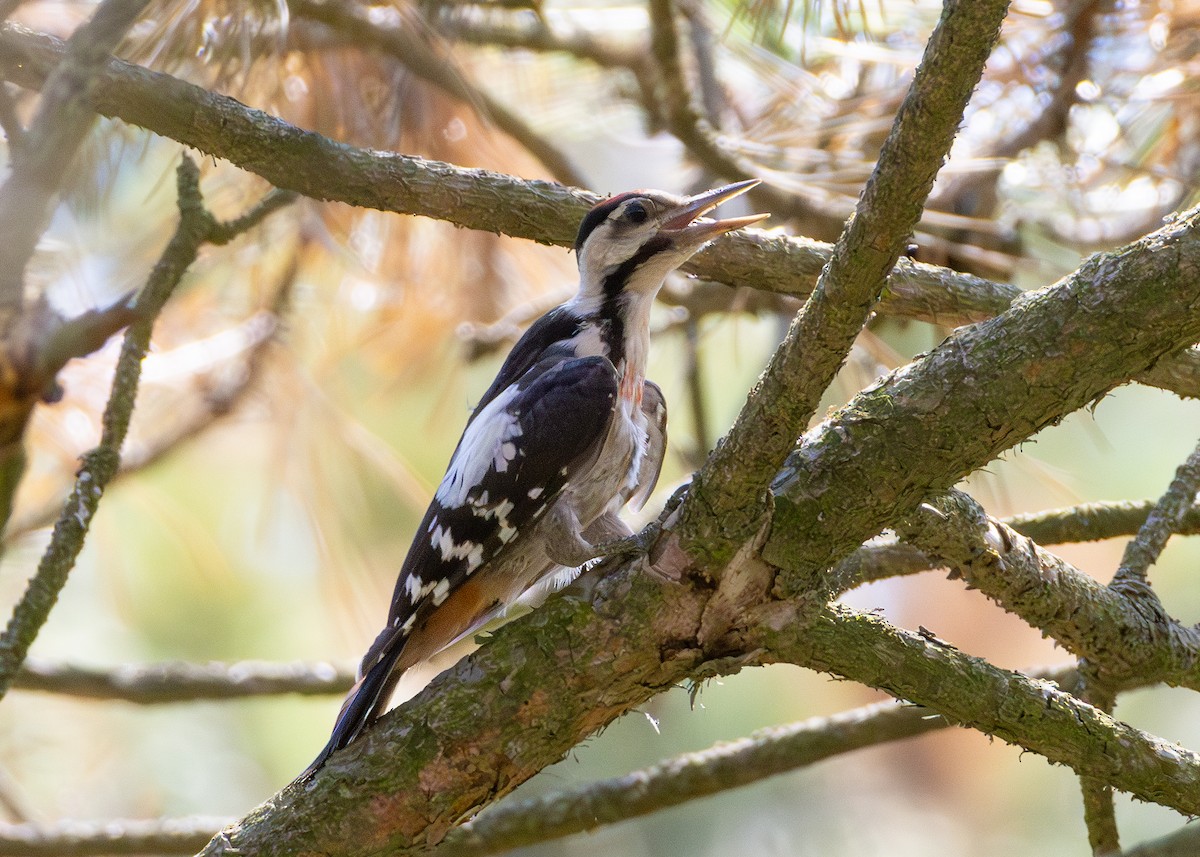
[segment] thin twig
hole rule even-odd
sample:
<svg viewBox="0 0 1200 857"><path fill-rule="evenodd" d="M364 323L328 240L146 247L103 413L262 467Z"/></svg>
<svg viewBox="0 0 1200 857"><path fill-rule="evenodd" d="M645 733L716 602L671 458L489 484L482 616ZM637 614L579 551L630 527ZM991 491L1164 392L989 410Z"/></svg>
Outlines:
<svg viewBox="0 0 1200 857"><path fill-rule="evenodd" d="M296 17L325 24L357 45L368 45L385 52L418 77L468 105L523 146L541 162L555 179L567 185L587 186L586 178L562 151L543 135L534 130L520 115L466 79L462 73L454 68L452 59L440 53L436 44L411 33L408 28L383 26L369 20L366 12L338 0L292 0L288 8Z"/></svg>
<svg viewBox="0 0 1200 857"><path fill-rule="evenodd" d="M567 54L578 59L589 61L604 69L625 68L637 73L644 73L647 55L642 46L631 48L608 43L596 38L585 30L561 32L539 18L525 25L497 24L490 19L459 15L438 23L439 30L455 40L469 44L496 47L516 48L538 52Z"/></svg>
<svg viewBox="0 0 1200 857"><path fill-rule="evenodd" d="M118 819L102 821L63 821L47 824L0 824L0 857L96 857L103 855L193 854L206 844L214 832L230 822L227 818L196 816L170 819Z"/></svg>
<svg viewBox="0 0 1200 857"><path fill-rule="evenodd" d="M112 700L144 705L284 694L321 695L345 693L354 682L354 668L326 663L280 663L256 661L198 664L182 662L142 666L124 665L109 670L28 659L13 683L13 689L61 694L93 699Z"/></svg>
<svg viewBox="0 0 1200 857"><path fill-rule="evenodd" d="M80 551L104 489L118 469L121 449L134 408L142 361L148 348L154 321L209 234L226 235L203 206L199 188L199 172L189 157L182 158L178 172L180 224L152 272L134 307L137 319L127 330L102 423L100 445L85 455L72 492L64 506L38 569L16 607L0 640L0 698L8 691L29 649L56 602ZM282 205L291 195L272 192L257 207L264 213ZM252 224L261 218L256 211L243 220Z"/></svg>
<svg viewBox="0 0 1200 857"><path fill-rule="evenodd" d="M1149 612L1144 603L1124 597L998 521L989 518L971 497L956 490L937 497L898 527L898 535L950 569L969 584L1088 662L1091 669L1107 683L1120 683L1139 673L1162 675L1170 683L1200 690L1200 633L1160 612Z"/></svg>
<svg viewBox="0 0 1200 857"><path fill-rule="evenodd" d="M4 236L0 259L0 304L12 311L21 303L24 271L44 227L51 202L77 149L97 117L86 102L94 79L112 52L147 4L149 0L104 0L89 21L78 28L68 40L63 60L47 80L40 104L29 127L19 169L15 169L0 189L0 235Z"/></svg>
<svg viewBox="0 0 1200 857"><path fill-rule="evenodd" d="M1134 538L1126 546L1121 563L1110 585L1118 591L1143 591L1147 584L1147 570L1157 559L1172 534L1178 531L1186 515L1191 509L1200 490L1200 444L1177 470L1173 480Z"/></svg>

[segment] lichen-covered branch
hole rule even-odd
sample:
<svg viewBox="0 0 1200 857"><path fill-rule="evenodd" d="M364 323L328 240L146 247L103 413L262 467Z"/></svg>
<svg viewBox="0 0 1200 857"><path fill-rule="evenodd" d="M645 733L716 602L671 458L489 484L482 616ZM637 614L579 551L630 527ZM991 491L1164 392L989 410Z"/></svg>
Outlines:
<svg viewBox="0 0 1200 857"><path fill-rule="evenodd" d="M612 779L575 786L523 801L503 803L449 833L442 850L455 857L480 857L557 838L637 817L698 798L749 784L855 750L925 734L956 725L931 710L907 703L887 702L870 705L826 717L818 717L788 725L763 729L737 741L724 742L702 751L680 755ZM1071 667L1026 673L1069 690L1077 676Z"/></svg>
<svg viewBox="0 0 1200 857"><path fill-rule="evenodd" d="M1115 808L1115 790L1104 780L1083 774L1080 780L1084 820L1088 833L1088 840L1094 857L1109 857L1120 852L1120 839ZM1089 674L1084 681L1084 690L1079 695L1081 699L1107 713L1112 714L1116 699L1116 693L1108 687L1098 685Z"/></svg>
<svg viewBox="0 0 1200 857"><path fill-rule="evenodd" d="M558 838L643 815L803 767L831 757L865 747L916 736L952 725L933 711L912 705L881 703L829 716L761 730L736 741L722 743L706 750L681 755L619 777L551 792L536 798L495 807L449 834L441 851L449 857L481 857Z"/></svg>
<svg viewBox="0 0 1200 857"><path fill-rule="evenodd" d="M1087 503L1074 506L1016 515L1000 519L1000 523L1041 545L1051 545L1094 541L1136 534L1156 504L1154 500ZM921 573L943 567L916 547L892 538L883 538L862 546L840 561L829 575L840 589L848 590L872 581ZM1192 506L1185 513L1176 532L1182 535L1200 534L1200 506Z"/></svg>
<svg viewBox="0 0 1200 857"><path fill-rule="evenodd" d="M1188 816L1200 809L1200 755L1129 726L1047 683L999 668L948 645L894 627L877 615L860 613L838 604L826 605L811 622L794 622L794 609L786 601L749 610L748 629L736 637L743 648L770 651L774 658L834 673L930 707L962 724L1024 747L1142 799L1169 806Z"/></svg>
<svg viewBox="0 0 1200 857"><path fill-rule="evenodd" d="M308 784L293 784L212 842L205 853L324 854L416 853L439 840L464 816L501 796L541 767L555 761L583 736L687 675L720 675L772 659L840 674L930 707L962 723L1036 751L1140 796L1190 813L1200 807L1200 760L1188 751L1133 729L1043 682L1005 671L945 646L894 628L879 618L832 605L816 612L805 601L763 603L746 611L741 625L703 651L694 638L704 598L692 589L626 569L548 603L544 608L501 629L488 644L441 676L416 699L388 715Z"/></svg>
<svg viewBox="0 0 1200 857"><path fill-rule="evenodd" d="M1008 6L1007 0L962 3L950 1L928 42L922 61L852 218L836 244L814 290L756 384L731 430L693 479L679 527L686 549L715 568L727 563L735 550L759 529L769 504L767 485L817 409L821 396L833 379L883 291L888 276L908 242L936 176L949 151L972 91L995 44Z"/></svg>
<svg viewBox="0 0 1200 857"><path fill-rule="evenodd" d="M931 501L932 508L924 507L901 524L898 534L980 591L1081 658L1107 682L1123 683L1135 675L1160 675L1171 684L1200 689L1200 632L1173 620L1163 612L1148 611L1143 604L1101 584L1027 538L992 519L966 494L952 491Z"/></svg>
<svg viewBox="0 0 1200 857"><path fill-rule="evenodd" d="M1097 255L1056 285L1025 296L997 318L958 331L925 356L883 378L807 434L775 482L775 524L763 555L792 572L784 588L802 592L815 577L894 521L911 512L931 492L945 490L1002 452L1092 401L1163 357L1200 340L1200 209L1193 209L1154 233L1113 253ZM837 536L830 541L830 521L837 521Z"/></svg>
<svg viewBox="0 0 1200 857"><path fill-rule="evenodd" d="M1156 500L1087 503L1069 507L1015 515L1004 519L1004 523L1015 530L1041 544L1048 545L1094 541L1135 534L1155 507ZM1181 534L1200 534L1200 506L1192 506L1185 511L1176 531Z"/></svg>

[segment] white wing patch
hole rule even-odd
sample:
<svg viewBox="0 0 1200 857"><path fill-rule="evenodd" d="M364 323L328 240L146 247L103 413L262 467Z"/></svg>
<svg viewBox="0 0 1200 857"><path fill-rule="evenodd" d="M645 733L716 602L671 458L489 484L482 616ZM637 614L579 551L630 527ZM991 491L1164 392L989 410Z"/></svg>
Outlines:
<svg viewBox="0 0 1200 857"><path fill-rule="evenodd" d="M416 604L425 597L432 594L434 604L439 605L445 600L449 592L450 581L446 578L424 582L416 575L411 575L405 580L404 591L410 604ZM416 613L410 615L402 627L405 631L411 629L411 623Z"/></svg>
<svg viewBox="0 0 1200 857"><path fill-rule="evenodd" d="M434 548L439 551L442 560L447 562L453 559L467 560L467 573L472 572L482 564L483 545L471 541L455 542L450 529L437 525L433 530L431 537L431 542Z"/></svg>
<svg viewBox="0 0 1200 857"><path fill-rule="evenodd" d="M435 495L436 499L445 507L455 508L463 506L471 489L481 483L485 474L492 468L503 473L519 451L515 442L521 435L518 417L506 410L519 391L514 387L509 387L496 396L477 416L466 429L459 446Z"/></svg>

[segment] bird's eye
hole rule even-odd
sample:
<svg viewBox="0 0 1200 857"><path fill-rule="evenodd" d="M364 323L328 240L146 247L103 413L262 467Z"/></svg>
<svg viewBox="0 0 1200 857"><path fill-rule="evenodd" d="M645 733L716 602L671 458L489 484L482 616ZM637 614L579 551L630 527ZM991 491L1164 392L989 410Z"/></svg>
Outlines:
<svg viewBox="0 0 1200 857"><path fill-rule="evenodd" d="M626 218L631 222L637 224L645 222L648 216L646 209L642 203L634 201L630 203L626 206L625 213Z"/></svg>

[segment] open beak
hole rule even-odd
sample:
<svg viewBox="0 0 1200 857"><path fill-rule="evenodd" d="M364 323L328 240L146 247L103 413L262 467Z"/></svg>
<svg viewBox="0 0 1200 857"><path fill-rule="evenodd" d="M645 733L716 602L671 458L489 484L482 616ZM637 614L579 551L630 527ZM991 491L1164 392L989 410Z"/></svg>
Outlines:
<svg viewBox="0 0 1200 857"><path fill-rule="evenodd" d="M676 247L697 247L720 235L767 219L768 214L757 214L719 220L710 220L702 217L722 203L747 191L761 183L760 179L751 179L717 188L686 198L680 205L668 212L660 228L660 233L669 237Z"/></svg>

